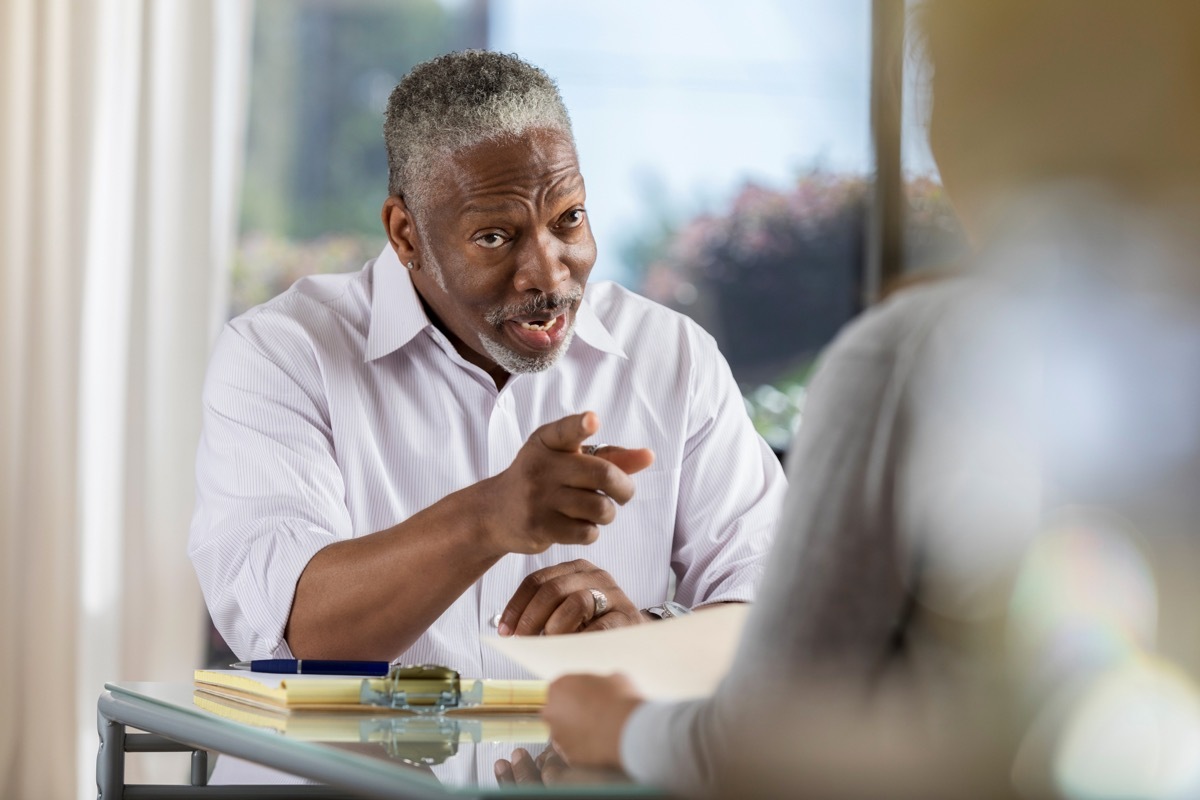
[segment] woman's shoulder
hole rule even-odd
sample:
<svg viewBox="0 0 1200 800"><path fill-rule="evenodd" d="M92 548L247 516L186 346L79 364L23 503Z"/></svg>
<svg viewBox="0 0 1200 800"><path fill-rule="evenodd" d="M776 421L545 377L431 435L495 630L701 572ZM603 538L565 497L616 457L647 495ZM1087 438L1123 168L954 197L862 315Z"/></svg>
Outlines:
<svg viewBox="0 0 1200 800"><path fill-rule="evenodd" d="M977 301L981 293L988 291L979 280L962 274L911 282L890 292L884 299L858 316L841 331L829 348L828 357L853 357L892 360L912 351L915 344L945 320Z"/></svg>

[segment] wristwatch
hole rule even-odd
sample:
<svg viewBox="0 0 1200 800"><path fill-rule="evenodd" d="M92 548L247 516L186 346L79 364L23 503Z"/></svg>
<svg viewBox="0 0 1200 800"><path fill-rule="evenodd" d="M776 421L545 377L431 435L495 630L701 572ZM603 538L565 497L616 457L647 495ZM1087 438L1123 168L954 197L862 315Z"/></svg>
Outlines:
<svg viewBox="0 0 1200 800"><path fill-rule="evenodd" d="M645 612L658 619L665 619L693 614L692 610L674 601L667 601L662 604L645 609Z"/></svg>

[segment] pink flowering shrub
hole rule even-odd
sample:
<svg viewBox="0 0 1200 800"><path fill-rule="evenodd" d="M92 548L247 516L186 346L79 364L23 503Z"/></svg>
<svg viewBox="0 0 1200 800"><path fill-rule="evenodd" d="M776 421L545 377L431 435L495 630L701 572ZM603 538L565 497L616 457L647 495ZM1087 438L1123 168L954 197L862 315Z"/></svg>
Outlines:
<svg viewBox="0 0 1200 800"><path fill-rule="evenodd" d="M865 248L866 211L871 189L870 178L813 172L800 177L793 186L781 191L752 184L745 185L724 213L699 215L670 232L643 271L642 293L693 317L714 335L742 384L771 383L785 375L804 371L815 355L861 307L861 277ZM939 185L930 179L915 179L907 185L906 261L926 264L959 235L956 222Z"/></svg>

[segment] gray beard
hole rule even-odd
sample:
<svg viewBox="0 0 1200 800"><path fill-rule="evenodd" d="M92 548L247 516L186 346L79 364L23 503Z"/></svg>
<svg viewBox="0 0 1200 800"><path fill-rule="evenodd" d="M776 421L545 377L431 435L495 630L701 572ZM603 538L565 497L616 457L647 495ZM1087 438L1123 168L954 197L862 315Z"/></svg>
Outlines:
<svg viewBox="0 0 1200 800"><path fill-rule="evenodd" d="M490 358L509 374L532 373L545 371L555 364L567 350L572 342L575 330L573 317L571 325L559 347L540 356L524 356L513 351L490 335L481 336L481 343Z"/></svg>
<svg viewBox="0 0 1200 800"><path fill-rule="evenodd" d="M488 356L499 366L510 374L544 372L556 363L572 342L574 334L574 316L572 316L572 323L559 347L540 356L529 357L518 354L489 334L481 335L481 343ZM447 292L447 286L441 267L431 255L427 255L423 262L423 266L442 290ZM493 309L488 316L489 321L497 325L501 325L506 315L520 312L511 308ZM575 306L576 313L580 307L583 294L582 289L577 293L571 293L566 296L566 300Z"/></svg>

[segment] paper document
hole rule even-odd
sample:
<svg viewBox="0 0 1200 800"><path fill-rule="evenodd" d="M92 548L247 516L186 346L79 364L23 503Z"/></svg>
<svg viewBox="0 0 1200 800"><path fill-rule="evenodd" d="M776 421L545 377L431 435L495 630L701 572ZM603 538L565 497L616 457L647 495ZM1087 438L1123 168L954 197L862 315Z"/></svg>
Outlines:
<svg viewBox="0 0 1200 800"><path fill-rule="evenodd" d="M591 633L568 635L515 637L485 640L489 645L541 678L548 680L570 673L606 674L620 672L628 675L640 692L650 699L677 700L710 695L731 666L749 606L744 604L731 604L699 611L691 615L635 626Z"/></svg>

